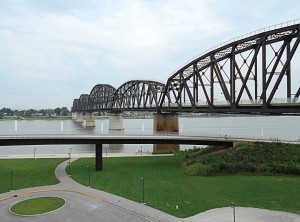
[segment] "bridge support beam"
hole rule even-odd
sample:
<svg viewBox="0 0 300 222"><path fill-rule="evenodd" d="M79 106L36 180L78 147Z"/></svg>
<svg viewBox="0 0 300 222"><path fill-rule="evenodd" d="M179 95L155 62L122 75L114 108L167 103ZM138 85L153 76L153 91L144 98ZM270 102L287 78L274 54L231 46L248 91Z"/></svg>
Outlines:
<svg viewBox="0 0 300 222"><path fill-rule="evenodd" d="M123 113L121 112L112 112L108 114L109 118L109 133L112 134L122 134L124 133L123 122Z"/></svg>
<svg viewBox="0 0 300 222"><path fill-rule="evenodd" d="M153 128L154 134L160 134L167 133L178 134L179 130L178 117L178 113L155 113L154 115ZM179 144L154 144L153 147L153 152L155 153L174 152L178 150L179 150Z"/></svg>
<svg viewBox="0 0 300 222"><path fill-rule="evenodd" d="M102 144L96 144L95 147L95 155L96 167L96 171L102 171L103 169L103 157L102 148Z"/></svg>
<svg viewBox="0 0 300 222"><path fill-rule="evenodd" d="M96 125L95 124L94 113L91 113L87 112L86 115L86 127L95 127Z"/></svg>

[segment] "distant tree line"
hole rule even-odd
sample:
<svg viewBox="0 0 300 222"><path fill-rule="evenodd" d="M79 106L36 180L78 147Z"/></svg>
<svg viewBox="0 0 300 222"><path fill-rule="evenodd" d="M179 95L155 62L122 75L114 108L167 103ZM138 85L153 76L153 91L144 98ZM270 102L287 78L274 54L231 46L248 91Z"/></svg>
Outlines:
<svg viewBox="0 0 300 222"><path fill-rule="evenodd" d="M13 117L11 116L25 117L44 116L50 116L48 117L55 116L68 116L70 112L67 107L58 108L60 107L53 109L45 109L37 110L33 109L25 110L13 110L9 108L2 108L0 111L0 118L2 118L6 116Z"/></svg>

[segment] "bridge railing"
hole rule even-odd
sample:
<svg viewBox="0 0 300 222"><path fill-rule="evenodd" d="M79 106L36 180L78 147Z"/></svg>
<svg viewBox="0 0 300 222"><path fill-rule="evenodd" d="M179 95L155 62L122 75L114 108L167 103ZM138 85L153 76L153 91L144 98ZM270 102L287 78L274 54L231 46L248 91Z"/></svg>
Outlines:
<svg viewBox="0 0 300 222"><path fill-rule="evenodd" d="M173 136L175 137L178 136L199 137L206 138L214 138L218 139L222 138L230 140L249 140L265 142L267 141L270 142L283 142L300 143L300 137L298 138L282 138L278 137L252 136L239 135L237 134L216 133L190 132L179 133L173 132L163 132L161 131L156 133L152 135L156 135Z"/></svg>
<svg viewBox="0 0 300 222"><path fill-rule="evenodd" d="M210 138L215 139L242 140L250 140L259 142L271 142L300 143L300 137L296 138L283 138L279 137L257 136L241 135L234 133L228 133L223 129L225 131L215 132L196 132L198 131L190 132L192 131L186 132L173 132L161 131L153 133L151 132L143 132L139 131L133 132L126 132L122 134L110 134L106 132L104 133L96 133L91 130L87 130L67 131L60 131L62 132L50 130L44 131L25 130L13 132L5 132L7 133L0 132L0 135L5 136L22 135L26 136L27 135L100 135L105 136L122 135L127 136L125 135L148 136L167 136L176 138L180 136L189 137L195 137L208 139Z"/></svg>
<svg viewBox="0 0 300 222"><path fill-rule="evenodd" d="M293 105L296 104L300 104L300 99L298 98L273 98L271 102L271 104L289 104ZM239 105L261 105L263 104L263 100L261 99L251 99L253 100L247 99L243 99L239 101ZM213 105L218 106L230 106L230 102L227 100L215 100L213 103ZM197 107L207 107L209 106L207 101L202 101L204 102L196 102L195 105ZM169 107L174 107L174 108L178 107L178 104L176 103L163 103L162 107L164 108ZM184 102L183 104L182 102L182 107L192 107L192 104L189 102Z"/></svg>
<svg viewBox="0 0 300 222"><path fill-rule="evenodd" d="M271 103L272 104L295 104L300 103L300 102L299 98L274 98Z"/></svg>
<svg viewBox="0 0 300 222"><path fill-rule="evenodd" d="M239 103L241 105L247 105L254 104L261 105L263 102L264 101L260 99L256 99L252 100L248 99L246 100L245 98L244 100L240 100Z"/></svg>
<svg viewBox="0 0 300 222"><path fill-rule="evenodd" d="M230 106L230 102L226 100L225 102L225 100L221 101L215 100L213 103L213 105L220 106Z"/></svg>

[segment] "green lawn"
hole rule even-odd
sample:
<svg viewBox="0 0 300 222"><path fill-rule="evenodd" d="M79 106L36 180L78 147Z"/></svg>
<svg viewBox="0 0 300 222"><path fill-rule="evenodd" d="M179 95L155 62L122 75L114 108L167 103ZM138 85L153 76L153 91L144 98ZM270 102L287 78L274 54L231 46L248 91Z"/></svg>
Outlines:
<svg viewBox="0 0 300 222"><path fill-rule="evenodd" d="M243 175L206 177L196 176L189 176L185 174L176 157L134 157L132 158L104 158L104 172L95 172L94 158L88 158L80 159L72 164L72 178L85 185L88 185L89 179L89 175L87 165L89 165L91 170L91 186L138 202L142 202L142 182L141 177L145 178L144 182L145 186L145 204L177 216L176 205L179 206L178 216L184 218L214 208L230 206L230 202L235 202L237 206L254 207L285 211L300 214L300 177L294 176L247 176Z"/></svg>
<svg viewBox="0 0 300 222"><path fill-rule="evenodd" d="M54 171L57 166L66 159L6 159L2 159L0 162L0 176L1 180L0 187L0 193L8 192L11 188L11 178L12 168L13 170L12 180L13 190L21 189L24 188L40 186L57 184L58 180L55 175Z"/></svg>
<svg viewBox="0 0 300 222"><path fill-rule="evenodd" d="M49 212L51 212L60 208L65 205L65 200L61 198L55 197L39 197L41 198L36 198L23 201L16 204L12 206L10 210L14 213L20 215L32 215L43 214Z"/></svg>

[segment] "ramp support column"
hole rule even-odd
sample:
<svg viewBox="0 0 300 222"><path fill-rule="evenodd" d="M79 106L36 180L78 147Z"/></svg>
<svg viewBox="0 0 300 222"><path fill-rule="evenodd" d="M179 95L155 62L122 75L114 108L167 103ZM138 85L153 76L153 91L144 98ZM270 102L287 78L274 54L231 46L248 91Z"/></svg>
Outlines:
<svg viewBox="0 0 300 222"><path fill-rule="evenodd" d="M102 171L103 169L103 159L102 148L102 144L96 144L95 151L96 167L96 171Z"/></svg>

